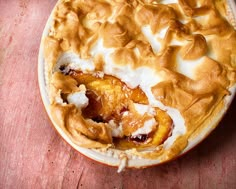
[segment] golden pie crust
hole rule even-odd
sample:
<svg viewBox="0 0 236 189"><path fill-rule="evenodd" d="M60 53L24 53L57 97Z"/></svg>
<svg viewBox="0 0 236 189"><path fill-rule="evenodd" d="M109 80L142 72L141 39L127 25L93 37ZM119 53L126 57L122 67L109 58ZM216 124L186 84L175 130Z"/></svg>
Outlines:
<svg viewBox="0 0 236 189"><path fill-rule="evenodd" d="M155 158L165 154L165 160L175 157L187 146L189 140L199 134L214 118L225 105L226 96L231 95L230 88L234 87L236 82L236 32L233 27L235 23L229 13L226 1L180 0L173 3L169 1L146 0L60 0L53 13L53 21L48 35L44 40L44 54L47 85L51 104L51 113L54 120L75 143L80 146L95 149L100 148L105 149L112 148L124 151L146 158ZM121 67L129 65L133 70L143 67L147 67L161 76L162 80L150 88L154 98L165 106L171 107L179 111L185 122L186 132L178 136L168 148L164 147L163 143L172 134L171 132L175 126L172 119L164 109L153 106L154 114L146 114L141 115L134 109L134 104L150 105L149 99L141 87L131 87L120 78L116 78L116 73L105 73L104 68L107 62L102 53L93 56L91 51L99 40L103 41L104 48L113 49L110 58L114 64ZM68 68L69 63L57 69L58 60L63 54L69 52L75 54L84 60L91 60L95 66L93 70L88 71L77 68ZM145 121L154 119L155 123L149 136L140 136L140 141L132 141L131 134L141 128ZM68 101L68 96L75 93L85 94L89 101L80 107ZM184 72L180 71L179 64L181 58L185 69L195 61L200 61L199 65L194 68L190 76ZM160 46L157 50L152 43L143 32L143 27L149 27L151 34ZM123 132L121 137L113 137L112 132L114 121L116 129L121 122ZM161 38L157 34L166 31Z"/></svg>

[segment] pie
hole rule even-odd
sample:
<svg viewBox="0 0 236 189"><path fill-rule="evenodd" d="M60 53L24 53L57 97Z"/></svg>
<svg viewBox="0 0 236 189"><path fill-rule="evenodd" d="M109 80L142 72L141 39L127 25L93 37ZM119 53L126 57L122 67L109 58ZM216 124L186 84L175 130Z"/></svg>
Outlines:
<svg viewBox="0 0 236 189"><path fill-rule="evenodd" d="M112 150L128 159L132 156L147 159L159 159L165 161L175 158L186 148L191 140L202 133L208 127L215 128L216 124L210 125L218 115L226 106L228 98L234 95L236 80L236 38L235 23L226 1L181 0L60 0L54 10L48 34L43 39L43 48L45 64L45 76L48 94L50 101L50 113L54 122L62 129L74 144L85 148L106 151Z"/></svg>

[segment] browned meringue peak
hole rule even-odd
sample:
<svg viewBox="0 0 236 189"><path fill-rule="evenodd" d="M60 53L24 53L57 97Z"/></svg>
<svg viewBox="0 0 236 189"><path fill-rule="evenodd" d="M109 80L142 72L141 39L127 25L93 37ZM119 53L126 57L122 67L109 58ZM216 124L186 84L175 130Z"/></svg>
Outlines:
<svg viewBox="0 0 236 189"><path fill-rule="evenodd" d="M196 5L196 1L190 0L180 0L179 3L185 15L191 17L196 20L197 20L197 24L199 29L199 32L205 35L213 35L211 34L218 35L225 35L233 29L227 21L226 18L226 8L223 2L221 1L215 1L211 0L205 1L199 1Z"/></svg>
<svg viewBox="0 0 236 189"><path fill-rule="evenodd" d="M179 52L180 47L178 46L167 46L167 47L155 55L150 55L146 57L140 57L140 63L141 61L143 66L144 65L156 70L157 71L161 73L163 69L164 68L169 70L176 71L177 65L177 61L176 57L178 52ZM163 75L164 79L166 76Z"/></svg>
<svg viewBox="0 0 236 189"><path fill-rule="evenodd" d="M70 8L71 7L75 10L80 11L81 17L83 17L87 15L87 14L91 15L90 19L91 18L95 19L95 15L98 19L103 19L108 17L111 12L111 7L110 2L103 1L101 0L96 1L92 0L68 0L65 4L70 4Z"/></svg>
<svg viewBox="0 0 236 189"><path fill-rule="evenodd" d="M165 68L171 70L175 71L176 69L177 64L176 57L180 47L176 46L168 46L158 57L158 62L160 66Z"/></svg>
<svg viewBox="0 0 236 189"><path fill-rule="evenodd" d="M106 2L100 2L94 3L94 1L90 1L91 5L90 9L87 10L85 9L87 13L86 16L89 20L90 19L105 20L108 19L109 15L110 17L112 13L112 9L110 4ZM85 6L88 6L88 1L85 1ZM83 8L80 9L84 10Z"/></svg>
<svg viewBox="0 0 236 189"><path fill-rule="evenodd" d="M174 39L181 40L183 41L191 35L188 26L185 25L180 22L181 21L175 20L170 20L167 32L166 32L163 42L162 40L162 45L161 50L162 50L168 46L171 42Z"/></svg>
<svg viewBox="0 0 236 189"><path fill-rule="evenodd" d="M116 17L116 22L118 23L125 28L129 33L133 35L133 38L137 38L135 37L140 34L140 26L139 28L134 18L134 10L132 6L128 4L124 4Z"/></svg>
<svg viewBox="0 0 236 189"><path fill-rule="evenodd" d="M223 63L228 66L229 66L229 69L232 70L236 68L236 32L233 32L228 35L223 37L213 38L208 40L208 46L210 50L211 53L212 51L212 56L221 63ZM232 80L235 81L235 79Z"/></svg>
<svg viewBox="0 0 236 189"><path fill-rule="evenodd" d="M181 48L180 53L180 54L184 60L192 60L197 59L205 55L207 51L207 44L205 39L204 36L200 35L201 34L197 34L193 35L188 38L187 37L187 41L189 41L186 45Z"/></svg>
<svg viewBox="0 0 236 189"><path fill-rule="evenodd" d="M215 83L217 84L219 88L225 88L230 85L230 82L231 78L229 78L230 74L233 70L229 70L227 67L220 63L208 57L205 57L203 62L195 69L195 77L194 79L200 82L204 87L202 87L196 86L196 89L201 92L201 93L206 92L206 93L212 91L211 89L215 87ZM204 69L201 68L205 67L204 68Z"/></svg>
<svg viewBox="0 0 236 189"><path fill-rule="evenodd" d="M150 25L152 32L155 33L159 31L163 28L167 26L170 20L175 19L176 17L174 10L174 9L166 5L158 4L154 6L146 5L145 5L140 8L135 15L135 19L137 23L139 26Z"/></svg>
<svg viewBox="0 0 236 189"><path fill-rule="evenodd" d="M212 8L213 4L212 0L206 0L198 1L198 2L194 0L178 0L179 4L185 15L191 17L195 16L199 16L205 14Z"/></svg>
<svg viewBox="0 0 236 189"><path fill-rule="evenodd" d="M133 49L137 48L140 55L140 58L150 57L154 56L154 53L152 48L150 44L150 43L147 42L144 36L143 39L144 40L133 40L128 43L125 47L129 49Z"/></svg>
<svg viewBox="0 0 236 189"><path fill-rule="evenodd" d="M130 66L134 68L136 64L136 66L139 64L138 59L133 49L123 48L117 48L111 55L111 57L116 64L125 66L126 64L127 66L127 62L128 62Z"/></svg>
<svg viewBox="0 0 236 189"><path fill-rule="evenodd" d="M103 23L108 20L112 13L112 9L110 4L105 2L85 1L80 3L79 6L82 12L82 16L83 15L81 19L84 26L95 32L97 32L98 28L98 25L99 27L101 23Z"/></svg>
<svg viewBox="0 0 236 189"><path fill-rule="evenodd" d="M122 47L126 45L130 40L130 37L128 31L122 26L118 23L113 23L105 22L100 31L100 34L103 39L103 43L105 47Z"/></svg>

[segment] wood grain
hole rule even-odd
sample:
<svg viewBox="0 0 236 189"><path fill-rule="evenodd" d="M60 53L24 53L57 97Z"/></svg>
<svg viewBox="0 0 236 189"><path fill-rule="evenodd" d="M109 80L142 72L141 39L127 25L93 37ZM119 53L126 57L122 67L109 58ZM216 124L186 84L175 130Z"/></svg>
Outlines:
<svg viewBox="0 0 236 189"><path fill-rule="evenodd" d="M150 189L155 188L188 188L192 189L207 188L231 189L236 188L236 101L235 99L230 109L215 131L203 142L193 150L179 159L161 166L138 170L127 170L120 174L116 173L117 169L99 164L85 157L74 150L59 137L52 127L43 106L40 96L37 78L37 59L41 35L47 19L56 1L57 0L0 0L0 119L0 188L85 188L121 189L146 188Z"/></svg>

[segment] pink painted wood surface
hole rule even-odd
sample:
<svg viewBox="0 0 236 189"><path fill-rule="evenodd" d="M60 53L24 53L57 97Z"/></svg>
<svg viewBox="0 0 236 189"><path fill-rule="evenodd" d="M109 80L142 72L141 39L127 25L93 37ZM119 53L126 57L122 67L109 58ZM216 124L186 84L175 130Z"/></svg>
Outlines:
<svg viewBox="0 0 236 189"><path fill-rule="evenodd" d="M192 189L203 188L220 188L230 189L236 188L236 101L235 99L230 109L216 130L202 143L196 148L187 154L175 161L156 167L139 170L128 170L120 174L116 173L117 169L99 164L85 157L77 152L73 149L61 139L52 127L43 106L40 96L37 78L37 58L41 35L47 19L56 1L57 0L0 0L0 188L106 188L125 188L129 189L138 188L172 188L176 189L181 188L188 188Z"/></svg>

